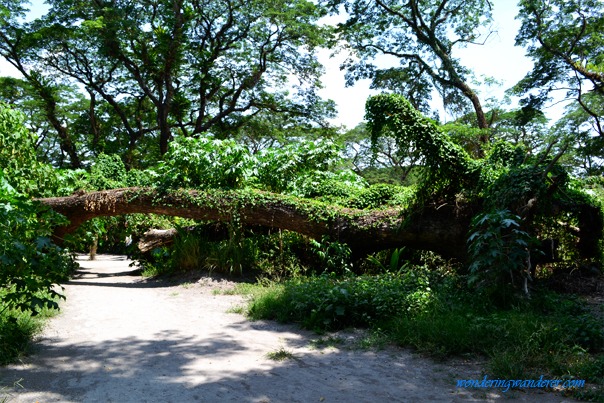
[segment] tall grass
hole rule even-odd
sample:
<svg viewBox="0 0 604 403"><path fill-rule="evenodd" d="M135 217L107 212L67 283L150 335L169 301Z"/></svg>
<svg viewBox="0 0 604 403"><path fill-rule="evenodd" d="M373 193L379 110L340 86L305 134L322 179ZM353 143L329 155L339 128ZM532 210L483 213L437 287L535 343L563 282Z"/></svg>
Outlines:
<svg viewBox="0 0 604 403"><path fill-rule="evenodd" d="M55 315L59 311L48 307L41 308L39 314L34 316L31 312L12 309L2 302L2 296L0 292L0 365L5 365L16 361L22 355L26 352L29 345L34 336L42 330L45 320ZM47 297L51 298L48 293Z"/></svg>

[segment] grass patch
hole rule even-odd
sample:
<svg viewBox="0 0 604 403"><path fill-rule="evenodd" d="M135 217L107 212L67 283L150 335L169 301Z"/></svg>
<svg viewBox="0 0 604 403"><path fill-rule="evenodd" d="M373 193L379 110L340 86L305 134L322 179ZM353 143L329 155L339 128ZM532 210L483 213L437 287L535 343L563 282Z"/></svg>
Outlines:
<svg viewBox="0 0 604 403"><path fill-rule="evenodd" d="M217 289L213 290L213 295L235 295L254 296L258 296L266 292L267 288L270 288L274 285L266 283L266 287L259 283L238 283L234 285L236 286L226 289Z"/></svg>
<svg viewBox="0 0 604 403"><path fill-rule="evenodd" d="M386 347L391 341L389 334L385 331L380 328L372 328L368 333L359 339L356 343L356 347L360 349L366 350L375 349L380 350Z"/></svg>
<svg viewBox="0 0 604 403"><path fill-rule="evenodd" d="M270 352L266 354L267 358L274 361L284 361L289 359L293 359L297 358L294 355L294 354L287 350L282 347L282 348L273 352Z"/></svg>
<svg viewBox="0 0 604 403"><path fill-rule="evenodd" d="M246 310L245 306L240 305L236 305L226 310L227 313L241 314L245 314Z"/></svg>
<svg viewBox="0 0 604 403"><path fill-rule="evenodd" d="M537 290L532 298L507 309L494 307L465 287L465 281L449 274L445 276L416 268L399 274L383 274L374 276L338 277L328 275L288 281L263 287L247 285L244 293L252 296L246 312L253 319L272 319L284 322L295 322L306 328L320 332L331 331L352 327L369 328L368 337L361 341L360 348L379 347L389 343L410 347L437 358L457 356L483 356L487 362L486 370L489 376L504 379L538 379L542 375L555 379L584 379L591 387L573 391L574 396L604 401L604 325L593 316L578 298L560 295L546 290ZM318 339L317 346L328 340Z"/></svg>
<svg viewBox="0 0 604 403"><path fill-rule="evenodd" d="M318 339L312 340L310 343L311 347L316 349L333 348L342 345L345 341L343 338L335 336L330 336L326 337L322 337Z"/></svg>
<svg viewBox="0 0 604 403"><path fill-rule="evenodd" d="M29 312L6 308L4 304L0 304L0 365L5 365L14 362L26 352L29 345L34 336L42 330L45 320L57 314L59 310L50 309L45 307L41 309L39 314L34 316Z"/></svg>
<svg viewBox="0 0 604 403"><path fill-rule="evenodd" d="M332 275L290 280L282 284L273 285L260 295L254 297L249 308L249 315L255 319L274 319L284 322L300 322L303 327L321 331L342 329L348 327L367 327L396 315L401 315L406 312L422 312L431 302L429 296L431 292L428 279L421 274L410 273L403 275L388 274L377 276L352 276L341 278Z"/></svg>
<svg viewBox="0 0 604 403"><path fill-rule="evenodd" d="M22 384L21 386L21 381L23 381L23 379L19 379L13 383L12 388L11 386L3 385L5 386L0 386L0 403L4 403L8 402L12 395L11 391L16 388L23 388Z"/></svg>

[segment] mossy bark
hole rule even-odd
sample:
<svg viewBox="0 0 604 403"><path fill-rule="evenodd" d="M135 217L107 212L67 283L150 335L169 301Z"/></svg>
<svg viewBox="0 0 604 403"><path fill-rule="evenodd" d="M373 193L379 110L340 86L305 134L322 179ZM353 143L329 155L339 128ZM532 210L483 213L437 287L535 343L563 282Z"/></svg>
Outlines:
<svg viewBox="0 0 604 403"><path fill-rule="evenodd" d="M408 219L399 209L375 210L364 210L350 209L309 200L258 191L182 191L170 193L160 193L153 189L124 188L56 198L39 199L39 201L67 217L70 223L55 230L55 240L60 244L66 235L73 232L84 222L95 217L139 213L149 213L220 222L230 221L236 214L243 226L256 225L293 231L317 239L327 234L331 239L346 243L356 252L369 252L403 246L435 251L449 257L464 258L466 251L465 242L470 218L462 214L453 206L426 207L423 212Z"/></svg>

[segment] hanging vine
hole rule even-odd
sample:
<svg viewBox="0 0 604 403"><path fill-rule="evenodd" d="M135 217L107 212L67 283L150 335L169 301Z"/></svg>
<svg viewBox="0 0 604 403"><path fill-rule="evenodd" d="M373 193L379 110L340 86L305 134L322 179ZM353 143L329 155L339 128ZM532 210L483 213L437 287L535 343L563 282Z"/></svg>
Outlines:
<svg viewBox="0 0 604 403"><path fill-rule="evenodd" d="M470 226L468 245L472 281L487 290L497 290L497 284L508 283L528 292L527 284L540 253L537 240L547 227L551 227L562 221L573 226L578 225L578 241L568 247L577 249L583 258L600 259L601 253L598 244L602 237L603 218L600 208L587 194L573 187L570 174L557 163L565 147L556 155L550 155L551 146L539 155L531 156L521 147L502 142L487 146L481 158L474 158L444 133L435 122L425 117L400 95L382 94L368 99L366 107L366 114L374 145L382 135L395 139L401 157L410 152L426 167L416 195L415 209L421 209L431 204L452 203L473 216Z"/></svg>

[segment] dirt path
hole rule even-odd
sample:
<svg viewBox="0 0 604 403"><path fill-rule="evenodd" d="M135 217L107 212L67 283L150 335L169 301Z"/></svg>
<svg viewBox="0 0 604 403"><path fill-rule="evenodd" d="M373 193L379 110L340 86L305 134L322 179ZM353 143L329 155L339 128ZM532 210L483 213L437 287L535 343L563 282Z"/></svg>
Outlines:
<svg viewBox="0 0 604 403"><path fill-rule="evenodd" d="M337 347L315 348L311 342L320 336L296 328L263 321L252 322L228 310L244 302L240 296L214 295L214 288L232 286L228 283L206 278L197 283L176 285L144 280L130 272L129 262L118 256L99 256L97 261L80 260L81 270L78 277L65 286L67 297L60 315L52 319L35 345L33 354L21 364L0 369L0 380L4 386L19 380L21 386L2 392L9 402L226 402L409 402L506 400L560 402L564 399L553 393L512 391L504 393L495 389L461 389L456 387L456 379L483 379L477 369L464 365L438 364L404 350L390 349L375 352L348 348L346 343ZM293 353L294 358L281 361L270 360L266 355L280 349Z"/></svg>

